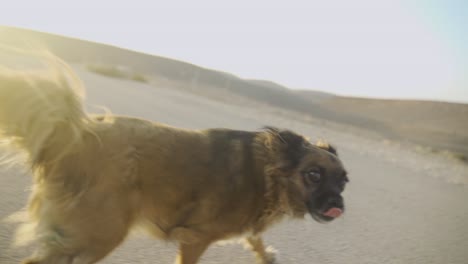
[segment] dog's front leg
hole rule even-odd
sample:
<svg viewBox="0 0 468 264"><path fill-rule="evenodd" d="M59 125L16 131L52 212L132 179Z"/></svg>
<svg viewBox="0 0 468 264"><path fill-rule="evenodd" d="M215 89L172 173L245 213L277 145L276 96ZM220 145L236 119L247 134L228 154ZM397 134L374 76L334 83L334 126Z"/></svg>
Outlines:
<svg viewBox="0 0 468 264"><path fill-rule="evenodd" d="M179 245L179 249L178 256L177 256L175 264L195 264L203 253L208 247L210 245L211 241L203 241L195 243L191 244L187 244L181 243Z"/></svg>
<svg viewBox="0 0 468 264"><path fill-rule="evenodd" d="M275 260L275 255L276 251L271 247L265 248L262 238L258 236L251 236L247 238L246 239L248 244L251 248L254 253L255 253L257 261L260 264L272 264L276 263Z"/></svg>

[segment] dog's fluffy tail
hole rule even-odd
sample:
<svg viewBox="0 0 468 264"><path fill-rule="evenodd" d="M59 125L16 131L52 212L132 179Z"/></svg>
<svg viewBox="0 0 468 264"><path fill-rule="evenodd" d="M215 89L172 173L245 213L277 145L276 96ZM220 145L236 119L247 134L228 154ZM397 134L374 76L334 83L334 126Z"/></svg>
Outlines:
<svg viewBox="0 0 468 264"><path fill-rule="evenodd" d="M80 145L84 131L88 130L89 120L83 108L84 91L82 87L81 82L67 64L50 54L41 54L41 60L48 65L47 70L29 72L18 70L12 70L5 67L0 67L0 141L4 153L6 146L7 152L15 151L17 153L22 153L32 167L47 163L56 161L69 153L76 147ZM8 160L8 162L14 162L18 160L17 156Z"/></svg>

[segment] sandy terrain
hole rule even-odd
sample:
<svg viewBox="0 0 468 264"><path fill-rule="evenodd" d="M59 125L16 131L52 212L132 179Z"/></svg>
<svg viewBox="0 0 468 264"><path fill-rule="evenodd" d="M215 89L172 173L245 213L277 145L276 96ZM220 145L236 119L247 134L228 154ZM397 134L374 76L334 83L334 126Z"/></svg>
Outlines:
<svg viewBox="0 0 468 264"><path fill-rule="evenodd" d="M275 227L266 234L267 243L274 246L279 252L279 263L357 263L437 263L468 264L468 167L464 164L438 155L418 153L405 146L373 139L365 135L356 135L345 128L327 127L312 121L306 122L280 115L271 108L261 107L257 108L217 102L198 96L173 89L159 88L135 82L111 79L80 71L81 75L88 87L88 103L108 106L114 113L141 117L188 128L224 127L253 130L265 125L272 125L288 128L315 138L325 138L335 144L350 174L351 181L345 192L347 211L343 218L326 225L316 223L308 216L305 221L288 221ZM144 236L130 238L101 263L172 263L175 255L175 245ZM27 198L31 178L15 169L3 168L0 172L0 219L23 207ZM236 244L212 246L203 257L201 263L225 263L242 264L253 263L253 256ZM31 252L32 248L10 249L14 224L0 223L0 264L16 263Z"/></svg>

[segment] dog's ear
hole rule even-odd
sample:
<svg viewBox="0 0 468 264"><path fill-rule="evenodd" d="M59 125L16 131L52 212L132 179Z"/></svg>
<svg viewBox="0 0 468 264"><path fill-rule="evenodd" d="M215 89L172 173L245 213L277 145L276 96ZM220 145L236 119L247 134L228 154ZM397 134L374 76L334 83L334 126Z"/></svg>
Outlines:
<svg viewBox="0 0 468 264"><path fill-rule="evenodd" d="M316 142L316 146L329 152L337 156L338 156L338 154L336 148L325 141L320 139Z"/></svg>
<svg viewBox="0 0 468 264"><path fill-rule="evenodd" d="M304 147L307 141L304 137L293 132L288 130L280 130L276 128L272 127L265 127L267 134L267 138L266 142L267 148L277 156L285 168L292 168L298 165L304 154Z"/></svg>

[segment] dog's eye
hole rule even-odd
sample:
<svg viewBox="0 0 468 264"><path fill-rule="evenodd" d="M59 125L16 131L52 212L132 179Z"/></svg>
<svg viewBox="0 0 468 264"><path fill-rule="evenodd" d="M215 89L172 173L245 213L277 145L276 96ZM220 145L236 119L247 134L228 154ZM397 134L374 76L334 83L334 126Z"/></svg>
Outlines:
<svg viewBox="0 0 468 264"><path fill-rule="evenodd" d="M315 183L319 182L321 180L321 176L320 172L313 170L309 171L306 172L306 177L311 181Z"/></svg>

